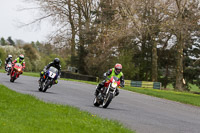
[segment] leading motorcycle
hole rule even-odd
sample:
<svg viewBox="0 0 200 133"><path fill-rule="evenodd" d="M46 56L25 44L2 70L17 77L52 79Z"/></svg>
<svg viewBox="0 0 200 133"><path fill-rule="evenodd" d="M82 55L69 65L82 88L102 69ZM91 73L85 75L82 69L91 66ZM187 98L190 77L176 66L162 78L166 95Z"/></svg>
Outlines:
<svg viewBox="0 0 200 133"><path fill-rule="evenodd" d="M110 104L112 100L115 96L116 90L118 86L120 89L120 79L114 76L113 76L105 82L104 86L101 90L99 94L95 97L93 102L94 106L98 107L98 106L102 105L103 108L107 108L109 104Z"/></svg>
<svg viewBox="0 0 200 133"><path fill-rule="evenodd" d="M19 75L23 73L23 68L21 64L19 63L15 63L11 69L10 80L10 82L14 82L18 77L19 79Z"/></svg>
<svg viewBox="0 0 200 133"><path fill-rule="evenodd" d="M55 82L56 78L57 80L58 74L58 69L54 67L51 66L43 76L40 80L39 83L39 91L46 92L46 90L52 86Z"/></svg>

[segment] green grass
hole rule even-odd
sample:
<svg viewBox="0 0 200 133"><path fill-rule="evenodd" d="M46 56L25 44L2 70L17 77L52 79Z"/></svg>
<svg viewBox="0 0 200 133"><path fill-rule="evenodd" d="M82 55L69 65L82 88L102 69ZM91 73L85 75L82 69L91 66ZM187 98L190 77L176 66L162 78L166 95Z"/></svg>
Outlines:
<svg viewBox="0 0 200 133"><path fill-rule="evenodd" d="M168 91L164 90L160 90L145 88L128 87L125 87L124 89L135 92L144 94L157 97L166 99L175 101L187 104L195 105L196 106L200 106L200 95L184 92Z"/></svg>
<svg viewBox="0 0 200 133"><path fill-rule="evenodd" d="M0 127L1 133L56 133L54 132L61 133L91 133L95 132L100 133L129 133L134 132L130 130L125 128L120 124L118 122L105 119L103 119L95 115L85 112L73 107L69 106L54 104L44 102L39 100L32 96L18 93L15 92L0 84Z"/></svg>
<svg viewBox="0 0 200 133"><path fill-rule="evenodd" d="M189 83L190 88L189 88L191 92L200 92L200 90L198 86L194 85ZM168 84L170 85L167 85L167 88L170 90L174 90L174 88L172 84Z"/></svg>

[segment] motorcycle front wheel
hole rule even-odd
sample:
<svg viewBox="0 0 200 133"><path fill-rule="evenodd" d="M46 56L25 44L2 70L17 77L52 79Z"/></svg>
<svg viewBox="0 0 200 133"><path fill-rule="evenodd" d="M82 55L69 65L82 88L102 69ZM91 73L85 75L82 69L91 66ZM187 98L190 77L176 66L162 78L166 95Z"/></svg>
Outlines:
<svg viewBox="0 0 200 133"><path fill-rule="evenodd" d="M107 108L108 106L111 102L113 97L113 93L110 93L110 91L105 99L104 98L103 104L103 108Z"/></svg>
<svg viewBox="0 0 200 133"><path fill-rule="evenodd" d="M43 92L47 92L45 91L47 90L49 85L50 85L51 82L52 81L48 80L44 82L43 85Z"/></svg>
<svg viewBox="0 0 200 133"><path fill-rule="evenodd" d="M14 81L16 78L16 72L13 77L11 76L10 82L14 82Z"/></svg>

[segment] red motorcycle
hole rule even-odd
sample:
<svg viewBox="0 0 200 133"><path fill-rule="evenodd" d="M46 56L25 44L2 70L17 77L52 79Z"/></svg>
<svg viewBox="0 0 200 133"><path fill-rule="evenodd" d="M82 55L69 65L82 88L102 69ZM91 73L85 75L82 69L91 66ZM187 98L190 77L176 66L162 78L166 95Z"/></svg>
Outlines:
<svg viewBox="0 0 200 133"><path fill-rule="evenodd" d="M14 82L18 77L19 79L19 75L22 74L23 71L22 70L23 67L22 66L20 63L15 63L13 67L11 68L10 81L10 82Z"/></svg>
<svg viewBox="0 0 200 133"><path fill-rule="evenodd" d="M118 86L120 89L120 79L114 76L112 76L104 85L104 86L101 90L99 94L95 97L93 102L94 106L98 106L97 107L101 105L102 105L103 108L107 108L109 104L110 104L112 100L115 96L116 90Z"/></svg>

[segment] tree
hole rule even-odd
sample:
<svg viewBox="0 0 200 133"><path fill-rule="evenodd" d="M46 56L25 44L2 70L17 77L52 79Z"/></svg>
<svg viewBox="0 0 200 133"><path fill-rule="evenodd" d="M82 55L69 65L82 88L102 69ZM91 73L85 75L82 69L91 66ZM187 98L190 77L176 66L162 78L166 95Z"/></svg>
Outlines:
<svg viewBox="0 0 200 133"><path fill-rule="evenodd" d="M190 38L191 38L191 34L195 31L196 27L200 27L199 26L198 22L200 18L199 9L198 4L199 6L199 1L197 0L190 0L192 1L184 0L176 0L173 7L169 10L170 22L168 22L172 25L170 27L171 33L175 35L176 37L176 46L177 54L176 59L177 63L176 70L176 80L175 89L181 91L187 90L185 86L184 79L184 74L183 76L184 70L184 66L183 62L184 58L184 49L189 45L191 45L187 43Z"/></svg>
<svg viewBox="0 0 200 133"><path fill-rule="evenodd" d="M9 36L7 40L9 44L10 45L14 46L15 44L15 43L10 36Z"/></svg>
<svg viewBox="0 0 200 133"><path fill-rule="evenodd" d="M4 38L2 37L0 41L0 44L3 46L7 45L7 44Z"/></svg>
<svg viewBox="0 0 200 133"><path fill-rule="evenodd" d="M2 48L0 48L0 60L2 61L3 65L5 61L4 61L7 55L4 49Z"/></svg>

